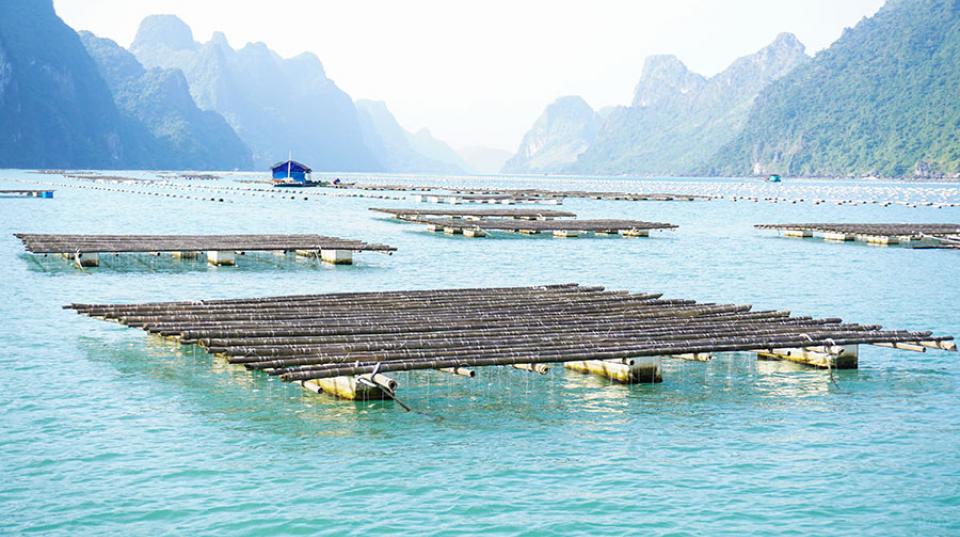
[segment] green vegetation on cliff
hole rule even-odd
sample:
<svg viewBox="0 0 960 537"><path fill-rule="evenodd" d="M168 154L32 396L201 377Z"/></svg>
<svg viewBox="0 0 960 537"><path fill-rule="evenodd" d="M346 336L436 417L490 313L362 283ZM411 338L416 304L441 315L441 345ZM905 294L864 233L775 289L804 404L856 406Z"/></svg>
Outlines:
<svg viewBox="0 0 960 537"><path fill-rule="evenodd" d="M742 132L722 149L700 172L723 175L781 173L793 175L917 176L922 177L960 174L960 0L891 0L880 12L849 30L828 49L818 54L813 60L762 91Z"/></svg>
<svg viewBox="0 0 960 537"><path fill-rule="evenodd" d="M141 124L154 138L151 167L174 169L214 169L218 170L249 169L253 166L250 151L224 119L217 112L200 110L193 101L186 79L181 71L173 69L144 69L132 54L111 40L97 37L89 32L80 32L81 40L110 88L120 112L132 121Z"/></svg>

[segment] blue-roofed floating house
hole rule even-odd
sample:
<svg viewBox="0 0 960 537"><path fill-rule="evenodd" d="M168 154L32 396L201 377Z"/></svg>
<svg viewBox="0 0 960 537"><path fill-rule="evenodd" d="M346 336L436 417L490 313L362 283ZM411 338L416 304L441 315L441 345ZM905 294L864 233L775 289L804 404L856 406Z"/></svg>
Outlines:
<svg viewBox="0 0 960 537"><path fill-rule="evenodd" d="M315 186L319 184L311 180L310 175L312 170L309 166L293 160L289 160L275 164L271 167L274 186L285 187L302 187Z"/></svg>

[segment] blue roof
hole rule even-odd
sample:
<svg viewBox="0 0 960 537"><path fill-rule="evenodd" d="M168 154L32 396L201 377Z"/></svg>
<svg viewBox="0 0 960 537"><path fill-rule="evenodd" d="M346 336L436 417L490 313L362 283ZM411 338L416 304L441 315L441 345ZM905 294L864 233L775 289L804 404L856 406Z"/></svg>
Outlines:
<svg viewBox="0 0 960 537"><path fill-rule="evenodd" d="M308 173L312 173L312 169L308 166L299 162L292 160L288 160L290 161L285 161L274 164L271 168L272 171L277 171L278 169L282 169L285 171L288 167L288 163L291 171L300 171Z"/></svg>

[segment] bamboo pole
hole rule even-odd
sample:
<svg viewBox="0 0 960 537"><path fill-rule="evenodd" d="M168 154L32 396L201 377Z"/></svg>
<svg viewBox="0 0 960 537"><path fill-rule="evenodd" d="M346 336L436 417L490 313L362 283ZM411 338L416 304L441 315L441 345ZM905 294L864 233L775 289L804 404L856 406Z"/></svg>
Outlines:
<svg viewBox="0 0 960 537"><path fill-rule="evenodd" d="M876 344L910 347L956 349L950 337L933 336L930 332L883 330L879 326L845 323L836 318L817 319L792 315L787 311L753 311L751 305L702 303L683 299L665 299L658 293L631 293L567 284L518 288L482 288L291 296L213 301L109 305L75 304L67 306L82 314L112 320L153 333L177 338L182 343L197 343L237 364L263 371L287 381L308 381L394 371L436 369L457 374L482 366L502 365L543 372L550 362L631 361L641 357L686 356L735 351L778 352L783 349L834 348L841 345Z"/></svg>

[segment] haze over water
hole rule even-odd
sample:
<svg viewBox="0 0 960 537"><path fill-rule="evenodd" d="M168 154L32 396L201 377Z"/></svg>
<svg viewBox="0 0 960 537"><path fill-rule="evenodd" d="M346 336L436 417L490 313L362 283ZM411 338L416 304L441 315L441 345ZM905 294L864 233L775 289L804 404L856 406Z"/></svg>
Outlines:
<svg viewBox="0 0 960 537"><path fill-rule="evenodd" d="M75 188L85 182L18 171L1 171L0 189L58 184L54 200L0 199L0 262L4 268L4 300L0 302L0 469L0 533L94 535L197 534L242 535L380 533L397 534L693 534L942 535L960 533L960 408L957 403L960 368L956 353L916 353L863 346L858 370L829 373L780 362L758 362L749 354L722 354L709 363L665 362L663 384L622 386L555 368L546 376L484 367L473 380L426 372L397 375L400 397L418 412L406 413L394 402L354 403L313 395L273 378L228 367L201 351L152 340L139 331L79 316L60 307L71 302L133 302L392 289L525 285L574 282L708 301L743 303L896 328L960 335L958 252L790 240L752 229L753 224L781 222L960 222L960 208L711 202L675 203L568 200L562 208L585 218L629 218L676 223L680 229L643 239L453 238L427 233L419 226L394 223L366 209L375 206L413 207L415 202L339 197L347 191L310 190L308 201L214 193L224 203ZM353 267L318 267L314 261L243 257L235 269L145 256L103 257L100 269L77 270L60 259L25 256L13 233L317 233L395 245L395 255L359 254ZM775 192L774 187L736 180L680 180L640 183L617 179L472 178L470 184L623 191ZM944 185L791 180L781 188L828 198L874 191L902 199L960 201L956 188ZM364 182L441 184L436 177L376 176ZM189 183L203 187L244 185L224 179ZM103 186L169 193L173 189ZM148 171L123 174L155 179ZM212 196L202 189L177 193Z"/></svg>

